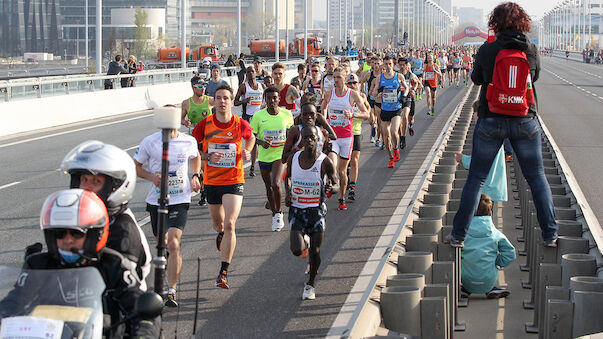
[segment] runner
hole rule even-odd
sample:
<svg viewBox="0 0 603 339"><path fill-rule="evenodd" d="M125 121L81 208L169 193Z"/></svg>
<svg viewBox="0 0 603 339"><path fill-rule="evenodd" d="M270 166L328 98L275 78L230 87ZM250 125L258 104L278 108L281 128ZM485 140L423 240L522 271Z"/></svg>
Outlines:
<svg viewBox="0 0 603 339"><path fill-rule="evenodd" d="M310 101L304 102L302 96L302 112L299 119L299 123L292 128L289 129L283 152L282 161L285 165L287 161L295 152L302 150L303 146L301 134L301 130L306 126L316 126L319 130L319 142L318 148L326 154L328 155L332 148L331 141L336 139L336 136L332 130L331 126L327 125L326 128L318 125L318 119L322 114L317 113L317 107Z"/></svg>
<svg viewBox="0 0 603 339"><path fill-rule="evenodd" d="M426 64L424 67L424 71L425 77L424 86L426 90L427 96L427 109L428 107L427 115L434 116L435 114L436 94L438 77L441 77L442 73L440 71L439 66L435 65L433 55L429 53L426 59Z"/></svg>
<svg viewBox="0 0 603 339"><path fill-rule="evenodd" d="M400 159L399 150L399 127L401 118L400 113L402 106L400 102L402 97L408 95L409 87L404 80L404 77L398 73L393 71L393 58L387 55L384 59L384 71L373 85L370 93L377 96L377 102L381 102L381 109L382 131L389 156L388 168L394 168L394 163Z"/></svg>
<svg viewBox="0 0 603 339"><path fill-rule="evenodd" d="M302 92L308 92L314 94L316 99L314 104L318 107L320 107L322 100L322 90L320 65L316 63L311 66L311 76L306 78L305 82L302 86Z"/></svg>
<svg viewBox="0 0 603 339"><path fill-rule="evenodd" d="M188 134L190 135L194 127L202 120L213 113L214 98L204 94L207 87L208 81L197 76L194 76L191 80L193 95L188 99L184 100L181 104L181 124L188 128ZM204 167L202 163L200 183L201 184L199 205L204 207L206 204L206 196L202 182L202 178L204 170ZM199 150L203 149L201 144L198 145Z"/></svg>
<svg viewBox="0 0 603 339"><path fill-rule="evenodd" d="M348 200L353 201L355 200L356 185L358 178L358 170L361 147L362 125L362 120L366 120L369 119L370 106L365 94L360 91L360 86L358 76L351 72L347 77L346 83L347 87L357 92L362 99L363 104L367 112L362 114L357 106L354 107L355 116L353 120L353 142L352 157L350 163L350 168L348 190Z"/></svg>
<svg viewBox="0 0 603 339"><path fill-rule="evenodd" d="M292 79L290 83L294 86L300 91L302 90L302 85L305 83L306 79L306 67L304 63L297 65L297 69L298 75Z"/></svg>
<svg viewBox="0 0 603 339"><path fill-rule="evenodd" d="M438 84L439 84L441 88L444 88L444 84L447 70L448 61L448 57L445 55L445 51L441 50L437 59L438 63L439 61L439 66L441 75L438 80Z"/></svg>
<svg viewBox="0 0 603 339"><path fill-rule="evenodd" d="M459 57L457 51L456 53L455 51L453 61L452 59L453 65L453 77L456 87L459 87L460 79L460 71L461 67L462 59Z"/></svg>
<svg viewBox="0 0 603 339"><path fill-rule="evenodd" d="M453 83L454 77L453 66L454 56L449 53L447 54L451 57L448 60L447 68L449 87L452 86L452 81Z"/></svg>
<svg viewBox="0 0 603 339"><path fill-rule="evenodd" d="M201 160L198 148L198 143L193 137L173 129L171 133L171 138L169 142L169 176L168 180L169 194L167 237L168 262L167 266L168 282L168 292L166 306L177 307L176 290L182 263L182 259L180 249L181 237L186 224L188 211L191 198L191 190L198 192L201 186L200 181ZM146 209L149 213L154 237L158 237L158 214L161 179L162 145L162 132L159 131L143 139L134 156L137 176L150 181L148 194L146 200ZM192 180L188 180L188 171L189 161L193 173ZM146 163L148 169L143 168Z"/></svg>
<svg viewBox="0 0 603 339"><path fill-rule="evenodd" d="M370 104L371 109L370 113L372 122L371 127L372 127L371 134L371 142L375 142L375 146L379 147L382 143L381 138L382 140L381 130L380 109L380 104L375 103L376 97L370 95L369 91L372 85L373 81L380 76L382 67L381 60L378 56L374 56L373 58L369 59L371 69L363 73L361 77L360 76L360 81L363 85L366 84L369 106Z"/></svg>
<svg viewBox="0 0 603 339"><path fill-rule="evenodd" d="M221 70L219 64L212 64L210 68L211 72L211 77L208 82L206 91L207 93L210 97L214 97L217 88L222 85L227 85L227 82L220 77L221 73L220 74Z"/></svg>
<svg viewBox="0 0 603 339"><path fill-rule="evenodd" d="M412 71L421 81L422 83L423 73L423 61L422 57L421 52L417 52L416 56L414 56L411 66ZM422 98L423 89L416 94L416 99L420 101Z"/></svg>
<svg viewBox="0 0 603 339"><path fill-rule="evenodd" d="M339 65L339 59L338 59L334 56L329 56L326 62L326 69L322 79L322 90L321 88L322 93L327 93L329 90L334 84L334 79L333 75L334 71Z"/></svg>
<svg viewBox="0 0 603 339"><path fill-rule="evenodd" d="M362 116L366 111L362 99L358 93L346 87L344 82L346 74L339 68L335 68L333 76L335 83L331 90L326 93L322 109L323 113L327 117L337 136L337 140L333 140L333 152L339 156L339 160L335 157L334 163L337 169L340 180L339 204L338 208L341 210L348 210L345 201L345 197L348 181L347 170L353 146L353 119L356 115L353 109L354 105L358 107Z"/></svg>
<svg viewBox="0 0 603 339"><path fill-rule="evenodd" d="M257 56L255 56L253 62L254 72L255 70L256 81L260 84L264 86L264 89L268 87L264 82L265 78L266 77L270 75L268 71L262 69L262 65L263 61L261 57Z"/></svg>
<svg viewBox="0 0 603 339"><path fill-rule="evenodd" d="M326 224L325 218L326 214L325 193L333 194L339 191L339 182L334 165L327 156L318 149L319 131L315 126L308 126L303 128L302 133L303 150L295 153L288 159L285 204L291 208L288 215L290 227L290 249L295 256L307 257L309 249L310 269L308 281L305 285L302 296L303 300L315 300L315 279L321 262L320 253L320 247L323 241ZM324 181L325 176L329 181Z"/></svg>
<svg viewBox="0 0 603 339"><path fill-rule="evenodd" d="M272 231L280 231L284 226L283 215L281 207L282 192L281 191L281 181L285 168L281 160L288 130L293 124L293 118L291 114L287 109L279 107L280 96L279 91L276 87L269 87L264 92L264 99L266 103L266 108L259 111L254 115L250 123L256 138L256 144L262 147L258 151L258 162L261 175L265 185L266 193L272 214Z"/></svg>
<svg viewBox="0 0 603 339"><path fill-rule="evenodd" d="M462 64L463 82L466 87L468 87L468 81L470 81L470 74L472 61L471 55L470 57L469 52L465 52L462 57Z"/></svg>
<svg viewBox="0 0 603 339"><path fill-rule="evenodd" d="M247 81L240 85L234 100L234 105L237 106L243 104L243 110L242 117L245 121L250 122L253 115L260 110L263 102L263 94L264 90L262 85L258 83L254 67L249 66L246 71L246 77ZM258 150L257 149L257 145L254 145L251 154L251 165L249 171L249 177L255 177L255 170L254 166L256 162Z"/></svg>
<svg viewBox="0 0 603 339"><path fill-rule="evenodd" d="M278 105L285 108L290 111L296 109L295 100L299 98L300 94L296 87L291 85L284 82L286 69L285 65L279 62L272 65L272 75L274 82L274 86L279 92L279 101Z"/></svg>
<svg viewBox="0 0 603 339"><path fill-rule="evenodd" d="M216 241L217 250L221 252L221 267L214 285L221 288L229 289L227 274L236 245L236 223L242 206L244 186L244 176L243 161L250 160L250 153L255 143L255 139L247 122L232 113L233 99L233 90L228 86L219 86L216 91L215 99L216 105L216 113L199 123L193 131L193 135L199 142L203 141L203 150L201 157L206 164L206 174L204 178L210 214L217 234ZM244 139L246 146L241 145Z"/></svg>
<svg viewBox="0 0 603 339"><path fill-rule="evenodd" d="M407 130L410 136L414 136L413 122L414 118L415 103L414 99L418 86L420 83L418 77L411 72L407 59L403 58L400 58L398 63L405 82L409 88L408 95L403 97L400 130L400 142L399 149L401 150L406 147L406 140Z"/></svg>

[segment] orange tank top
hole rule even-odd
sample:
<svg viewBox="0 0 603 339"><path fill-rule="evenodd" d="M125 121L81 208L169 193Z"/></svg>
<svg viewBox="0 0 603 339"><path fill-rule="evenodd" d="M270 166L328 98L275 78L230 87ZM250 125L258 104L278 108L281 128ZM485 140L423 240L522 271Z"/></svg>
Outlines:
<svg viewBox="0 0 603 339"><path fill-rule="evenodd" d="M425 67L424 77L425 81L427 81L431 87L435 88L437 85L437 74L434 69L428 63Z"/></svg>
<svg viewBox="0 0 603 339"><path fill-rule="evenodd" d="M228 185L245 183L242 155L241 153L242 149L241 120L239 116L234 116L234 121L231 126L226 129L219 128L215 123L216 115L209 115L206 120L203 143L203 151L209 154L219 152L224 154L220 162L216 164L205 161L205 165L204 185L216 185L223 186Z"/></svg>

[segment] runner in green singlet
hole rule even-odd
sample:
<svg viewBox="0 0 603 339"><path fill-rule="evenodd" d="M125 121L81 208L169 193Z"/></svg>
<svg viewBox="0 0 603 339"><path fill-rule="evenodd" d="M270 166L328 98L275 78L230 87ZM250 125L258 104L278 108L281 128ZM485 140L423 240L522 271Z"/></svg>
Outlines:
<svg viewBox="0 0 603 339"><path fill-rule="evenodd" d="M214 98L204 94L207 86L207 80L203 79L198 76L191 77L191 84L193 92L193 96L183 101L181 105L181 124L188 128L188 134L190 135L194 127L201 121L211 115L214 102ZM202 186L200 192L199 206L206 206L206 197L203 185L203 180L200 180ZM202 143L198 143L199 150L202 150ZM202 163L202 171L201 176L203 175L204 167Z"/></svg>

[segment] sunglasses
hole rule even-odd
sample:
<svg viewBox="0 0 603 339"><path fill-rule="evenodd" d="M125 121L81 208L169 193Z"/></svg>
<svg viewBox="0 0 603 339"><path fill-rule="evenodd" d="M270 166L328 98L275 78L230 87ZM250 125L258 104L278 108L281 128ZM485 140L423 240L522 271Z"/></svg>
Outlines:
<svg viewBox="0 0 603 339"><path fill-rule="evenodd" d="M194 87L201 89L205 88L208 86L206 85L194 85Z"/></svg>
<svg viewBox="0 0 603 339"><path fill-rule="evenodd" d="M320 70L311 70L311 71L316 73L320 72Z"/></svg>
<svg viewBox="0 0 603 339"><path fill-rule="evenodd" d="M58 239L63 239L67 234L68 233L75 239L82 239L86 234L85 232L69 229L58 229L54 231L55 237Z"/></svg>
<svg viewBox="0 0 603 339"><path fill-rule="evenodd" d="M358 84L358 82L356 81L350 81L352 82L347 82L347 84Z"/></svg>

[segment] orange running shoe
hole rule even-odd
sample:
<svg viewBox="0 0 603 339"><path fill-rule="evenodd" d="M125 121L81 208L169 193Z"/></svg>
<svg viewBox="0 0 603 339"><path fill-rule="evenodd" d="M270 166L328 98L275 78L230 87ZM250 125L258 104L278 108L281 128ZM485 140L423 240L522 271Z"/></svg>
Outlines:
<svg viewBox="0 0 603 339"><path fill-rule="evenodd" d="M400 160L400 156L399 149L395 149L393 153L394 153L394 158L392 159L396 162Z"/></svg>
<svg viewBox="0 0 603 339"><path fill-rule="evenodd" d="M226 271L222 271L217 278L215 284L216 287L219 287L225 289L229 289L229 284L228 286L227 280Z"/></svg>
<svg viewBox="0 0 603 339"><path fill-rule="evenodd" d="M393 168L395 164L394 158L390 158L387 166L389 168Z"/></svg>
<svg viewBox="0 0 603 339"><path fill-rule="evenodd" d="M345 200L343 199L339 199L338 209L341 210L347 210L347 205L345 204Z"/></svg>

